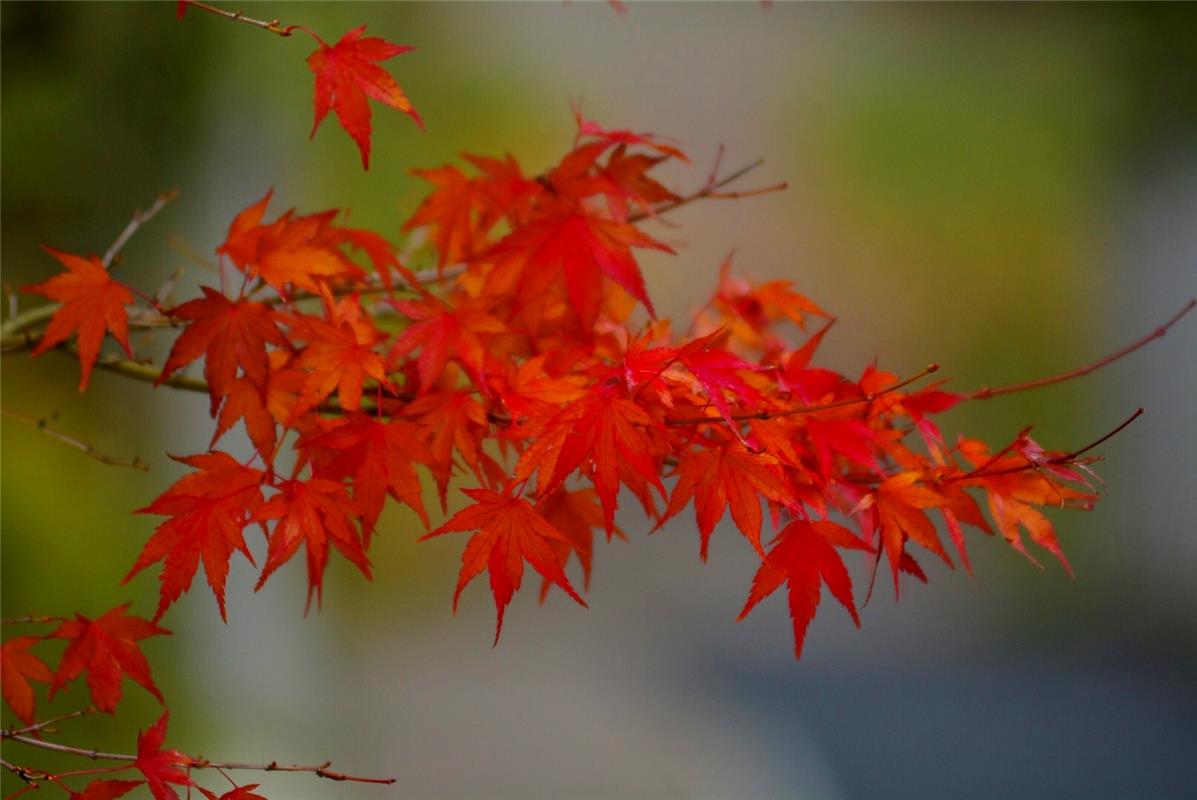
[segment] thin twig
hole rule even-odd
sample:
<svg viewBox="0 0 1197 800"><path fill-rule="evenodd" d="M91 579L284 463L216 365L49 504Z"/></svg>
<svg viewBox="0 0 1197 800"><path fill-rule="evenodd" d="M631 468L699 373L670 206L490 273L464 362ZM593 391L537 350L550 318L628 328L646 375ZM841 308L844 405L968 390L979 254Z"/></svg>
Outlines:
<svg viewBox="0 0 1197 800"><path fill-rule="evenodd" d="M30 424L47 435L69 446L79 450L89 457L107 465L128 467L142 471L149 471L149 465L137 456L130 459L117 457L106 454L87 443L81 441L50 427L47 420L6 408L0 407L0 414Z"/></svg>
<svg viewBox="0 0 1197 800"><path fill-rule="evenodd" d="M172 200L178 195L178 191L172 189L159 194L152 205L144 211L137 210L129 222L105 253L101 260L105 268L110 268L115 258L131 238L140 228L151 220Z"/></svg>
<svg viewBox="0 0 1197 800"><path fill-rule="evenodd" d="M632 223L639 222L654 216L664 214L701 199L712 197L719 197L717 190L730 184L764 164L764 159L758 159L714 182L709 179L699 190L652 210L652 212L641 212L629 215L627 222ZM782 183L753 193L759 193L763 191L778 191L786 188L786 184Z"/></svg>
<svg viewBox="0 0 1197 800"><path fill-rule="evenodd" d="M19 617L0 619L0 625L17 624L55 624L63 621L63 617L47 616L26 615Z"/></svg>
<svg viewBox="0 0 1197 800"><path fill-rule="evenodd" d="M90 706L67 714L39 722L21 729L9 730L0 730L0 739L5 738L12 738L19 735L24 735L48 728L60 722L92 714L99 712L95 706Z"/></svg>
<svg viewBox="0 0 1197 800"><path fill-rule="evenodd" d="M317 765L281 764L276 761L261 763L223 762L213 761L200 757L183 756L187 761L182 765L193 769L242 770L273 772L306 772L328 780L383 784L393 784L398 780L394 778L376 778L351 775L330 769L331 762L327 761ZM137 756L131 754L115 753L75 747L68 745L36 739L18 734L4 738L34 747L96 760L131 762L137 760Z"/></svg>
<svg viewBox="0 0 1197 800"><path fill-rule="evenodd" d="M1143 408L1138 408L1133 414L1113 429L1087 445L1076 450L1058 455L1042 461L1033 461L1028 459L1026 464L997 470L986 470L994 461L989 461L981 467L966 473L946 479L940 483L952 483L979 478L987 478L1034 470L1046 465L1056 466L1077 463L1077 459L1085 453L1099 446L1121 432L1137 419L1145 413ZM1090 459L1087 463L1101 459Z"/></svg>
<svg viewBox="0 0 1197 800"><path fill-rule="evenodd" d="M45 775L39 770L35 770L14 764L0 757L0 765L14 774L29 785L25 788L37 788L37 779L44 779ZM9 795L10 798L16 795Z"/></svg>
<svg viewBox="0 0 1197 800"><path fill-rule="evenodd" d="M1084 366L1042 378L1003 386L995 388L982 387L964 396L971 400L983 400L1002 395L1040 388L1087 375L1128 355L1166 334L1172 326L1197 306L1197 298L1191 300L1167 321L1148 334L1096 361Z"/></svg>
<svg viewBox="0 0 1197 800"><path fill-rule="evenodd" d="M879 391L860 396L818 405L802 406L775 411L761 411L730 415L732 421L765 420L774 418L815 413L854 405L870 403L880 397L905 387L939 370L938 364L931 364L916 374L895 383ZM665 420L666 425L677 426L724 422L724 417L718 416L675 418Z"/></svg>
<svg viewBox="0 0 1197 800"><path fill-rule="evenodd" d="M283 37L290 37L295 30L299 30L311 35L320 45L325 45L324 41L315 33L303 25L282 25L278 19L266 21L249 17L238 11L230 11L195 0L183 0L189 6L237 22L248 24Z"/></svg>

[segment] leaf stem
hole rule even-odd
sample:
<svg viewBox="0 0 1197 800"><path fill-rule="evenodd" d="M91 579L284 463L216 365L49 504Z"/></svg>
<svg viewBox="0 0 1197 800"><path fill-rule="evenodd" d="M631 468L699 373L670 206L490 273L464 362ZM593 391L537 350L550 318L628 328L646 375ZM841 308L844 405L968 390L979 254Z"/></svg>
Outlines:
<svg viewBox="0 0 1197 800"><path fill-rule="evenodd" d="M1087 375L1132 353L1153 341L1166 335L1170 328L1197 306L1197 298L1194 298L1164 323L1149 333L1100 359L1084 366L1038 379L1011 384L994 388L982 387L964 396L970 400L986 400L997 396L1041 388L1051 385Z"/></svg>
<svg viewBox="0 0 1197 800"><path fill-rule="evenodd" d="M0 414L30 424L47 435L62 443L79 450L89 457L102 463L114 466L122 466L144 471L150 470L148 464L136 456L130 459L112 456L105 453L88 444L50 427L48 420L6 408L0 407Z"/></svg>
<svg viewBox="0 0 1197 800"><path fill-rule="evenodd" d="M152 205L144 211L137 210L126 226L110 246L101 260L106 269L110 268L116 257L137 231L156 216L162 209L178 195L178 190L171 189L159 194Z"/></svg>
<svg viewBox="0 0 1197 800"><path fill-rule="evenodd" d="M857 398L850 398L819 405L801 406L775 411L761 411L731 415L732 421L766 420L774 418L815 413L853 405L870 403L880 397L905 387L939 370L939 365L932 364L919 372L876 392L872 392ZM719 423L724 421L723 416L709 416L665 419L665 424L673 426L691 425L709 423Z"/></svg>
<svg viewBox="0 0 1197 800"><path fill-rule="evenodd" d="M188 760L185 766L193 769L238 770L273 772L306 772L328 780L393 785L397 778L378 778L352 775L330 769L332 763L328 761L316 765L282 764L276 761L261 763L229 762L212 761L202 757L183 756ZM132 762L137 760L137 756L131 754L115 753L82 748L36 739L20 734L5 734L1 737L30 746L94 760Z"/></svg>
<svg viewBox="0 0 1197 800"><path fill-rule="evenodd" d="M305 26L296 24L283 26L278 19L270 20L261 20L249 17L239 11L231 11L196 0L182 0L189 6L236 22L240 22L254 26L282 37L290 37L295 30L299 30L311 36L322 46L327 46L325 42L314 32Z"/></svg>

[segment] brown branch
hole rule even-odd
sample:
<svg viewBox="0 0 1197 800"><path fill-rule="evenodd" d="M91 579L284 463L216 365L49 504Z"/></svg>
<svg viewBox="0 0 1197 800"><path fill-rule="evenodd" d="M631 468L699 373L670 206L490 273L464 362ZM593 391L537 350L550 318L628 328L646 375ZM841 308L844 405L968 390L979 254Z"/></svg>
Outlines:
<svg viewBox="0 0 1197 800"><path fill-rule="evenodd" d="M117 255L137 231L156 216L162 209L178 195L178 191L172 189L159 194L152 205L144 211L137 210L127 225L110 246L101 260L105 268L110 268Z"/></svg>
<svg viewBox="0 0 1197 800"><path fill-rule="evenodd" d="M303 25L289 25L285 26L277 19L267 21L249 17L239 11L230 11L195 0L183 0L188 6L234 21L254 26L282 37L290 37L295 30L303 31L312 37L323 46L324 42L318 35Z"/></svg>
<svg viewBox="0 0 1197 800"><path fill-rule="evenodd" d="M44 616L26 615L19 617L0 619L0 625L17 624L53 624L62 622L65 618L52 616Z"/></svg>
<svg viewBox="0 0 1197 800"><path fill-rule="evenodd" d="M0 407L0 414L30 424L47 435L62 443L79 450L89 457L107 465L128 467L142 471L148 471L149 467L147 463L141 460L139 456L135 456L131 459L117 457L106 454L87 443L83 442L50 427L47 420L6 408Z"/></svg>
<svg viewBox="0 0 1197 800"><path fill-rule="evenodd" d="M718 190L730 184L764 164L764 159L758 159L719 180L714 180L714 173L710 176L705 184L697 191L653 209L651 213L646 211L630 215L627 220L631 224L669 212L704 198L732 199L736 196L747 196L786 189L788 184L783 183L761 189L735 193L719 193Z"/></svg>
<svg viewBox="0 0 1197 800"><path fill-rule="evenodd" d="M819 405L803 406L775 411L761 411L731 415L731 421L765 420L782 417L815 413L860 404L869 404L880 397L905 387L939 370L938 364L931 364L916 374L876 392L872 392L857 398L850 398ZM677 426L724 422L723 416L708 416L666 419L664 424Z"/></svg>
<svg viewBox="0 0 1197 800"><path fill-rule="evenodd" d="M980 467L969 472L941 481L941 483L954 483L979 478L986 478L1034 470L1046 465L1056 466L1077 463L1080 456L1104 443L1121 432L1145 413L1143 408L1138 408L1133 414L1113 429L1092 442L1076 450L1058 455L1040 462L1028 459L1026 464L997 470L986 470L993 462L993 458ZM1083 463L1092 463L1100 458L1092 457Z"/></svg>
<svg viewBox="0 0 1197 800"><path fill-rule="evenodd" d="M183 755L187 762L181 765L192 769L241 770L273 772L306 772L328 780L383 784L394 784L397 778L377 778L351 775L330 769L331 761L316 765L284 764L274 761L263 763L224 762ZM99 760L129 762L136 761L137 756L131 754L113 753L71 746L32 738L19 734L3 737L30 746L90 759Z"/></svg>
<svg viewBox="0 0 1197 800"><path fill-rule="evenodd" d="M1042 378L1003 386L995 388L983 387L965 395L968 400L983 400L1002 395L1041 388L1051 385L1087 375L1132 353L1153 341L1166 335L1170 328L1193 309L1197 304L1197 298L1191 300L1167 321L1148 334L1102 358L1085 366Z"/></svg>
<svg viewBox="0 0 1197 800"><path fill-rule="evenodd" d="M7 738L12 738L19 735L23 735L47 729L60 722L99 712L93 705L64 715L42 721L20 729L0 730L0 739Z"/></svg>

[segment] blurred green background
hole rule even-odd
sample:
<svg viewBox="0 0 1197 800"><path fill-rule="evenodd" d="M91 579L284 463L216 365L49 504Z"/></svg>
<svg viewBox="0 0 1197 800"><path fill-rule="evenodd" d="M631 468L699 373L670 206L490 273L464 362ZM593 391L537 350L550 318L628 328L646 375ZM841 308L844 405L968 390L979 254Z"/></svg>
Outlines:
<svg viewBox="0 0 1197 800"><path fill-rule="evenodd" d="M395 237L425 189L407 170L446 162L462 151L514 155L532 172L554 161L572 141L571 97L602 123L678 137L696 162L667 176L680 190L700 184L721 142L730 166L765 157L758 182L790 181L787 194L687 208L653 231L682 254L644 260L649 288L662 314L685 315L701 303L729 249L749 275L788 278L841 319L823 354L828 364L851 374L872 359L901 374L936 360L958 390L1024 379L1083 364L1152 329L1197 291L1197 13L1193 5L963 5L633 4L625 17L601 3L242 4L247 15L306 24L330 40L365 21L369 33L420 48L387 64L426 120L426 134L400 114L376 107L371 172L332 120L309 142L312 96L305 37L286 40L194 11L179 25L172 3L4 4L2 16L2 245L5 287L42 280L56 268L38 245L102 253L135 210L172 186L182 195L128 246L119 276L151 292L182 266L181 297L207 276L192 254L210 255L235 212L275 187L276 209L352 208L352 221ZM1103 448L1108 495L1093 513L1055 516L1078 580L1051 566L1041 573L999 542L974 541L975 580L930 563L931 586L911 586L898 605L882 591L865 611L862 632L834 607L814 622L803 663L793 664L784 602L775 599L742 624L733 623L755 566L753 554L727 530L716 533L710 565L700 565L692 523L680 518L652 539L632 512L621 520L633 542L600 548L588 613L554 598L542 609L519 597L497 650L489 647L494 613L482 582L466 593L458 619L448 609L462 539L416 545L418 521L389 510L374 548L374 584L333 563L323 611L302 617L303 571L294 563L255 597L248 564L233 568L227 626L201 582L164 619L175 635L145 645L171 709L174 746L216 758L335 762L343 770L398 775L396 788L334 786L304 777L253 776L272 798L940 797L1177 796L1193 782L1188 761L1197 746L1197 468L1197 319L1140 353L1082 381L951 411L944 428L1004 441L1030 422L1044 446L1064 449L1091 441L1143 404L1148 415ZM103 466L6 417L2 432L3 615L99 613L123 600L148 617L157 595L152 571L118 586L156 521L133 514L182 473L165 455L203 451L212 428L204 399L96 373L87 395L76 394L77 365L56 353L3 359L3 407L40 416L104 451L148 459L149 474ZM128 682L119 718L70 722L61 740L123 751L158 712L154 700ZM11 746L5 758L61 765ZM68 709L85 702L76 690L54 707ZM162 340L141 339L138 350L162 353Z"/></svg>

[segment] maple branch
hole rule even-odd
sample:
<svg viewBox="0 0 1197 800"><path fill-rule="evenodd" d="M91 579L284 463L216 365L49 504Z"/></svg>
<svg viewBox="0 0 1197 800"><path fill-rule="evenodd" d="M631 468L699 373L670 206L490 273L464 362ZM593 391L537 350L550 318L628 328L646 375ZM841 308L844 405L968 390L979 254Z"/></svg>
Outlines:
<svg viewBox="0 0 1197 800"><path fill-rule="evenodd" d="M7 738L12 738L18 735L23 735L46 729L60 722L92 714L99 711L94 705L78 710L36 723L21 729L0 730L0 739Z"/></svg>
<svg viewBox="0 0 1197 800"><path fill-rule="evenodd" d="M102 463L114 466L124 466L143 471L149 471L149 465L136 456L131 459L117 457L106 454L87 443L83 442L50 427L47 420L6 408L0 407L0 414L32 425L47 435L69 446L79 450L89 457Z"/></svg>
<svg viewBox="0 0 1197 800"><path fill-rule="evenodd" d="M178 195L178 190L171 189L159 194L152 205L144 211L137 210L129 222L110 246L101 260L105 268L110 268L116 257L131 238L140 228L151 220L170 202Z"/></svg>
<svg viewBox="0 0 1197 800"><path fill-rule="evenodd" d="M905 387L939 370L939 364L932 364L915 374L878 391L869 393L856 398L850 398L818 405L802 406L775 411L761 411L730 415L730 419L734 421L764 420L782 417L808 414L860 404L869 404L880 397ZM708 416L706 417L666 418L665 424L673 426L691 425L724 422L724 416Z"/></svg>
<svg viewBox="0 0 1197 800"><path fill-rule="evenodd" d="M965 398L971 400L985 400L996 396L1037 389L1087 375L1132 353L1153 341L1166 335L1170 328L1197 306L1197 298L1192 299L1166 322L1144 336L1104 357L1085 366L1037 379L1007 385L995 388L983 387L966 394Z"/></svg>
<svg viewBox="0 0 1197 800"><path fill-rule="evenodd" d="M719 192L718 190L729 185L764 164L764 159L758 159L720 179L716 180L714 172L709 176L707 182L697 191L653 209L651 213L644 211L629 215L627 223L636 223L657 215L664 214L691 203L705 198L722 199L734 199L738 197L747 197L765 193L785 190L789 183L783 182L759 189L740 192Z"/></svg>
<svg viewBox="0 0 1197 800"><path fill-rule="evenodd" d="M205 758L182 755L186 762L180 765L194 769L235 770L272 772L305 772L328 780L391 785L397 782L397 778L377 778L352 775L330 769L332 761L327 761L316 765L282 764L276 761L260 763L226 762L212 761ZM137 755L114 753L77 747L31 738L22 734L3 735L3 737L30 746L95 760L133 762L137 760Z"/></svg>
<svg viewBox="0 0 1197 800"><path fill-rule="evenodd" d="M991 459L979 468L948 479L941 483L952 483L981 477L986 478L1033 470L1045 465L1055 466L1074 463L1078 463L1077 459L1085 453L1101 445L1124 430L1146 412L1141 406L1129 417L1116 427L1092 442L1076 450L1058 455L1042 461L1033 461L1028 459L1026 464L997 470L986 469L995 461ZM1092 457L1084 463L1092 463L1100 457Z"/></svg>
<svg viewBox="0 0 1197 800"><path fill-rule="evenodd" d="M314 38L320 45L326 45L319 36L303 25L289 25L285 26L277 19L267 21L249 17L239 11L230 11L195 0L182 0L189 6L236 22L240 22L254 26L283 37L290 37L295 30L301 30Z"/></svg>
<svg viewBox="0 0 1197 800"><path fill-rule="evenodd" d="M55 624L64 621L63 617L26 615L20 617L0 619L0 625L15 624Z"/></svg>
<svg viewBox="0 0 1197 800"><path fill-rule="evenodd" d="M28 785L23 789L13 794L8 795L5 800L17 796L32 788L38 788L37 780L47 777L39 770L35 770L14 764L0 757L0 765L14 774Z"/></svg>

